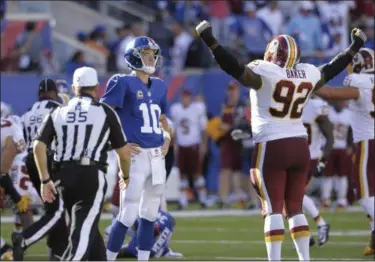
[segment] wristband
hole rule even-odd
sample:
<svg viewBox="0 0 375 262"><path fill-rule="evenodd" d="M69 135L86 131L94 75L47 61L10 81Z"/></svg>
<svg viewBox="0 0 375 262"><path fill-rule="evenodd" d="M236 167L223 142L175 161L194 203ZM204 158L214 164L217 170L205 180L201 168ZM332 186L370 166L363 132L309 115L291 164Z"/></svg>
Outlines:
<svg viewBox="0 0 375 262"><path fill-rule="evenodd" d="M52 180L49 178L48 179L41 181L43 185L48 183Z"/></svg>

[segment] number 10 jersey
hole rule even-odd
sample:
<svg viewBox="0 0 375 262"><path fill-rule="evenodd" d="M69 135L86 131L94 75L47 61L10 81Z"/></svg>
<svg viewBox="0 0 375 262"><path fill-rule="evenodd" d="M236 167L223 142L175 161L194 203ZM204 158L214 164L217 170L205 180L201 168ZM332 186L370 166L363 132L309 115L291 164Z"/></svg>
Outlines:
<svg viewBox="0 0 375 262"><path fill-rule="evenodd" d="M304 105L316 84L321 78L321 73L318 68L310 64L298 64L292 69L283 68L273 63L261 60L256 60L247 65L252 69L252 71L260 76L262 80L262 85L258 90L252 89L250 91L251 113L252 111L251 121L253 136L255 142L257 143L275 140L284 138L302 136L307 136L306 128L304 126L301 118Z"/></svg>

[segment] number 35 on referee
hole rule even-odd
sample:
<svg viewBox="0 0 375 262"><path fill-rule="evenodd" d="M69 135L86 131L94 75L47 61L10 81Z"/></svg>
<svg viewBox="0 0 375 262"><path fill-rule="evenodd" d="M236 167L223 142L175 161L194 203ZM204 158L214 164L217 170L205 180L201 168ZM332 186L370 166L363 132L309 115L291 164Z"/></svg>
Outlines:
<svg viewBox="0 0 375 262"><path fill-rule="evenodd" d="M63 199L71 219L71 231L68 247L63 256L62 260L106 260L105 247L98 228L98 223L102 209L104 197L107 185L105 175L106 169L107 149L110 143L117 153L121 170L124 177L124 181L128 181L129 168L131 154L139 152L134 144L127 143L122 131L121 124L115 111L108 106L97 101L99 88L97 73L95 69L88 67L82 67L75 71L73 77L73 89L75 96L65 105L57 107L45 118L44 122L35 139L33 148L36 163L42 183L41 192L43 200L47 202L53 202L57 193L56 186ZM55 143L56 147L54 158L56 170L56 181L52 181L48 172L47 165L46 149L51 143Z"/></svg>

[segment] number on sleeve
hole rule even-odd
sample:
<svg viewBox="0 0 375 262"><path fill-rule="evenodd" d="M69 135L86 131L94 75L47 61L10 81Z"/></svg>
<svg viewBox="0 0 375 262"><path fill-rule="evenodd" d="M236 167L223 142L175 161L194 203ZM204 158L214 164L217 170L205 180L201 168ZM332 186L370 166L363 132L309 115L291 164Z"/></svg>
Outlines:
<svg viewBox="0 0 375 262"><path fill-rule="evenodd" d="M312 134L312 129L310 124L306 123L304 123L304 125L306 129L308 136L308 144L310 145L312 141L312 136L311 138Z"/></svg>
<svg viewBox="0 0 375 262"><path fill-rule="evenodd" d="M159 120L161 112L159 105L155 104L151 104L150 107L150 111L146 103L141 103L139 107L140 111L142 111L142 117L144 122L142 127L141 128L141 133L149 133L147 134L153 133L160 134L162 133L162 129L160 127ZM151 118L150 120L150 114L151 112L151 116L152 120ZM152 123L151 124L151 119L152 121Z"/></svg>
<svg viewBox="0 0 375 262"><path fill-rule="evenodd" d="M302 94L302 96L294 100L294 95L296 87L292 81L288 80L281 80L276 84L274 92L272 96L275 102L282 104L282 109L271 107L270 106L269 111L272 116L279 118L284 118L289 114L290 119L297 119L301 117L303 110L303 105L313 88L312 84L309 82L302 82L297 88L296 93Z"/></svg>

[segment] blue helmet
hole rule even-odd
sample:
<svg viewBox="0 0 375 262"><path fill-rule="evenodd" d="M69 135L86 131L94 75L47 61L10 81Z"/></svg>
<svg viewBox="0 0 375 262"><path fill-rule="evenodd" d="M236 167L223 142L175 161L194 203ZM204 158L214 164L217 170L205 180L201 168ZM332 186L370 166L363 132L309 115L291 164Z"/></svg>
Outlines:
<svg viewBox="0 0 375 262"><path fill-rule="evenodd" d="M147 74L154 74L156 67L161 66L162 60L162 56L159 54L161 53L159 45L152 39L146 36L141 36L135 38L127 44L124 57L125 57L125 60L131 69L138 71L142 71ZM152 50L154 54L143 54L143 51L148 49Z"/></svg>

